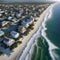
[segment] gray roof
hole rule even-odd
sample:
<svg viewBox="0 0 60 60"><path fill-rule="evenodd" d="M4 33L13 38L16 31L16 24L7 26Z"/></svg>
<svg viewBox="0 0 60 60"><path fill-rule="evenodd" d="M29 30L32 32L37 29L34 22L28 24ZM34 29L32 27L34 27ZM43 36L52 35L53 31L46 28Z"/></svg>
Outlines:
<svg viewBox="0 0 60 60"><path fill-rule="evenodd" d="M3 42L8 46L10 46L15 43L15 40L10 38L4 38L4 41Z"/></svg>
<svg viewBox="0 0 60 60"><path fill-rule="evenodd" d="M0 42L3 41L3 38L0 38Z"/></svg>

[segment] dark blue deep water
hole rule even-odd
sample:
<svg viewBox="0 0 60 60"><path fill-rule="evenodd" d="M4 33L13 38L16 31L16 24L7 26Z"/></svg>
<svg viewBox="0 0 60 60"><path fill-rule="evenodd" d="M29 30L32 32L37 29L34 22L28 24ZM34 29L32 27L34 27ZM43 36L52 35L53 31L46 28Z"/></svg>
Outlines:
<svg viewBox="0 0 60 60"><path fill-rule="evenodd" d="M46 30L45 30L47 38L56 46L58 47L58 49L54 49L52 50L54 54L53 54L55 58L55 60L60 60L60 3L58 3L55 5L54 6L52 10L52 17L46 21L46 26L44 26L48 29Z"/></svg>

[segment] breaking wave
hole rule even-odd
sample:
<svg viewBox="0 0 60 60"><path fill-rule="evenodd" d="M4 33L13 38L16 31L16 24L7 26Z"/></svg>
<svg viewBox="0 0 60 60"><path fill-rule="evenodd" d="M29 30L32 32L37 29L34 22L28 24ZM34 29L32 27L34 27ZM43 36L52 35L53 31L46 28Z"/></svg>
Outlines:
<svg viewBox="0 0 60 60"><path fill-rule="evenodd" d="M47 12L47 14L45 15L45 17L44 17L44 22L42 24L43 29L42 29L42 35L46 40L48 42L48 45L49 45L49 52L52 59L52 60L55 60L55 58L52 51L53 49L58 49L58 47L54 45L47 37L46 35L46 32L45 32L48 29L45 27L46 26L46 21L52 17L52 9L53 7ZM54 6L54 5L53 5Z"/></svg>

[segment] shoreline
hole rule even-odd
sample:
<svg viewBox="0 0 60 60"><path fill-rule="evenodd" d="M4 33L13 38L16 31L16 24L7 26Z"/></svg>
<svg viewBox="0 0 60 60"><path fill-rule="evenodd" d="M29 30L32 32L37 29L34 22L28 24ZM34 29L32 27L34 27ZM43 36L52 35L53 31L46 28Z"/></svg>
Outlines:
<svg viewBox="0 0 60 60"><path fill-rule="evenodd" d="M49 11L49 8L51 5L40 15L41 16L37 19L40 21L37 21L34 27L34 30L31 31L28 36L24 36L24 38L22 42L22 44L21 44L16 48L12 51L16 51L14 52L12 52L10 56L5 55L5 54L1 56L0 55L0 60L6 60L4 59L9 60L16 60L16 56L18 59L17 55L23 54L22 53L24 49L25 49L26 45L29 41L31 38L36 32L39 28L43 21L43 18L45 14L47 11L48 9ZM36 24L39 23L38 25ZM38 26L38 27L37 28L37 26ZM28 37L29 37L29 38L28 39ZM21 56L19 56L19 57L20 57Z"/></svg>
<svg viewBox="0 0 60 60"><path fill-rule="evenodd" d="M42 25L43 24L45 20L50 19L52 17L52 13L51 10L49 10L44 18L45 18L47 19L43 19ZM33 53L34 45L35 44L36 46L37 39L36 41L32 46L32 48L30 49ZM43 25L40 26L42 27L40 31L41 31L40 34L41 35L42 35ZM56 4L52 5L52 9L53 7L53 6ZM39 35L39 37L40 37L40 36ZM50 52L49 51L49 53L50 53ZM32 53L31 54L32 56ZM51 55L50 54L50 56L51 56ZM31 56L30 57L31 59Z"/></svg>
<svg viewBox="0 0 60 60"><path fill-rule="evenodd" d="M42 30L42 35L46 40L49 46L49 52L52 59L52 60L56 60L55 59L52 53L52 49L57 48L58 50L58 47L57 47L47 38L45 30L47 29L45 26L46 23L45 22L52 17L52 8L53 8L55 4L54 4L49 12L50 14L49 13L46 17L45 15L45 19L43 23L42 24L43 29Z"/></svg>
<svg viewBox="0 0 60 60"><path fill-rule="evenodd" d="M46 17L47 19L51 18L52 14L51 11L52 10L48 11L46 15L48 15ZM36 39L36 43L35 41L34 44L32 46L32 49L31 47L30 52L33 52L34 46L35 43L35 46L37 41ZM43 26L41 24L40 34L41 36L42 32ZM30 58L31 59L32 53L30 53L31 55L29 56ZM43 19L42 23L43 23L45 19ZM39 34L37 38L40 37ZM52 6L52 8L53 8L53 7Z"/></svg>
<svg viewBox="0 0 60 60"><path fill-rule="evenodd" d="M43 21L43 18L41 24L39 25L39 28L36 30L41 31L42 30L41 27L42 25L41 24L42 24ZM51 5L42 13L44 16L45 14L43 14L45 12L46 14L47 10L49 10L49 9ZM23 57L21 58L21 56L20 56L20 60L23 60ZM35 40L32 46L34 45L35 42ZM36 35L37 31L35 32ZM19 59L16 59L16 60L19 60ZM24 55L24 52L23 52ZM40 35L42 35L40 34ZM30 48L30 49L32 49ZM46 11L46 12L45 11ZM41 26L40 25L41 25ZM40 29L40 30L39 29ZM33 34L34 35L34 34ZM30 51L30 50L29 50ZM29 55L29 54L28 54ZM23 55L22 56L23 56ZM26 56L25 56L26 57Z"/></svg>

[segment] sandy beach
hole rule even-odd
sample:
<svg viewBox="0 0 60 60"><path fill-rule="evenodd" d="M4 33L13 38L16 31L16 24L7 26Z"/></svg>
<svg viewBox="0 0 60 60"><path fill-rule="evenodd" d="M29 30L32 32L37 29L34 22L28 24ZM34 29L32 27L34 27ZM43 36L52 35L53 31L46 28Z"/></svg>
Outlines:
<svg viewBox="0 0 60 60"><path fill-rule="evenodd" d="M18 45L18 47L14 49L10 56L8 56L5 54L0 56L0 60L18 60L21 55L22 55L23 51L23 49L24 51L27 45L30 41L31 37L34 35L41 25L43 21L44 17L47 12L52 6L53 5L50 6L41 14L39 18L36 19L38 19L34 26L34 30L31 30L29 34L28 35L23 37L22 44ZM33 40L33 39L32 38L32 40Z"/></svg>
<svg viewBox="0 0 60 60"><path fill-rule="evenodd" d="M20 58L16 60L31 60L31 56L33 49L33 47L36 42L34 41L37 41L37 38L40 37L42 29L43 29L42 26L42 22L44 22L45 18L45 15L46 16L49 16L47 17L46 18L50 18L52 16L48 15L50 14L50 9L49 11L50 8L51 7L49 7L46 13L46 15L44 13L44 17L43 19L40 26L33 36L33 38L32 36L29 42L28 42L24 50L23 51L23 52L20 57ZM51 8L52 6L53 6L52 4Z"/></svg>

